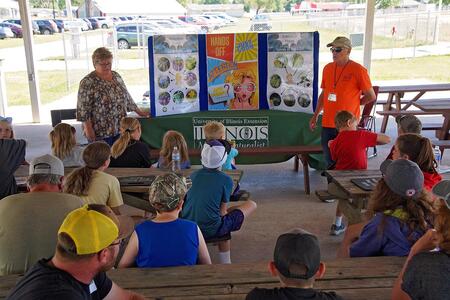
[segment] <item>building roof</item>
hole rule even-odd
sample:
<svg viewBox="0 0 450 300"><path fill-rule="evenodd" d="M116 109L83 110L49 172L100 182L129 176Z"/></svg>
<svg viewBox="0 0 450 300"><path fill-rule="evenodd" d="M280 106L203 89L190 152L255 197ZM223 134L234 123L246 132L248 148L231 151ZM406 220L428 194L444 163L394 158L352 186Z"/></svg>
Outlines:
<svg viewBox="0 0 450 300"><path fill-rule="evenodd" d="M144 1L140 0L93 0L93 4L103 13L109 16L120 15L120 16L127 15L180 15L185 14L186 10L182 5L175 0L166 0L162 1L158 0L148 0Z"/></svg>

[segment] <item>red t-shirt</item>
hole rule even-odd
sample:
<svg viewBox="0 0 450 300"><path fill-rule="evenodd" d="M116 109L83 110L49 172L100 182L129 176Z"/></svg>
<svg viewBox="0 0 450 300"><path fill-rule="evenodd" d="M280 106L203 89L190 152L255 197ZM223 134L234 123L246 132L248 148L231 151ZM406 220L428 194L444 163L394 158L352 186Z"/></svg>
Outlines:
<svg viewBox="0 0 450 300"><path fill-rule="evenodd" d="M377 141L377 134L366 130L357 130L355 131L345 131L339 132L338 136L333 140L331 142L330 147L331 157L336 163L335 170L350 170L367 169L367 147L372 147L376 145Z"/></svg>
<svg viewBox="0 0 450 300"><path fill-rule="evenodd" d="M423 172L424 178L424 188L429 191L431 191L431 190L434 186L435 185L442 180L442 176L437 173L433 173Z"/></svg>

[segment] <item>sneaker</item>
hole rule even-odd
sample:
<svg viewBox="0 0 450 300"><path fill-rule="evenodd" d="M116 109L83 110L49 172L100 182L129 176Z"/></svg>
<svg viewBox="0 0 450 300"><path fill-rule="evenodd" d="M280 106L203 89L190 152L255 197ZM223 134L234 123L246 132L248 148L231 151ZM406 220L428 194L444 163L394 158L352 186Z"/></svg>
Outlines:
<svg viewBox="0 0 450 300"><path fill-rule="evenodd" d="M346 227L344 223L340 223L342 224L340 226L336 226L336 224L332 224L330 231L330 235L337 236L343 233L346 229Z"/></svg>
<svg viewBox="0 0 450 300"><path fill-rule="evenodd" d="M334 203L336 200L335 196L329 193L325 190L316 190L315 193L316 197L322 201L323 202L330 203Z"/></svg>

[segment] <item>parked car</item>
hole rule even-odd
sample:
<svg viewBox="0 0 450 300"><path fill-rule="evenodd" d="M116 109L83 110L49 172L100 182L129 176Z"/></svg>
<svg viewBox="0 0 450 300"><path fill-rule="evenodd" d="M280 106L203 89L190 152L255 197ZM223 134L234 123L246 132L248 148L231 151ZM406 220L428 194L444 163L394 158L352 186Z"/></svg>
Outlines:
<svg viewBox="0 0 450 300"><path fill-rule="evenodd" d="M22 38L23 34L21 25L19 25L12 23L2 22L4 23L0 23L0 27L5 27L10 28L14 35L14 37L18 38Z"/></svg>
<svg viewBox="0 0 450 300"><path fill-rule="evenodd" d="M58 32L58 28L56 24L56 23L51 20L45 19L41 19L39 20L35 20L37 23L38 24L40 33L46 35L53 34L56 32Z"/></svg>
<svg viewBox="0 0 450 300"><path fill-rule="evenodd" d="M272 28L269 15L263 14L257 14L251 19L252 23L250 27L250 31L270 31Z"/></svg>
<svg viewBox="0 0 450 300"><path fill-rule="evenodd" d="M6 27L0 27L0 39L10 38L14 37L14 33L12 32L10 28Z"/></svg>
<svg viewBox="0 0 450 300"><path fill-rule="evenodd" d="M40 33L38 24L37 23L35 20L32 20L32 26L33 34L38 34ZM9 19L4 21L4 22L11 23L19 25L21 25L21 20L19 19Z"/></svg>
<svg viewBox="0 0 450 300"><path fill-rule="evenodd" d="M92 26L92 27L94 30L100 28L99 26L99 22L95 19L91 17L92 18L87 18L90 22Z"/></svg>
<svg viewBox="0 0 450 300"><path fill-rule="evenodd" d="M99 28L101 28L105 29L110 28L114 26L114 24L113 20L107 17L94 17L95 20L97 20Z"/></svg>
<svg viewBox="0 0 450 300"><path fill-rule="evenodd" d="M70 30L71 27L79 27L82 31L86 31L89 30L88 24L82 19L75 19L73 20L64 20L64 27Z"/></svg>
<svg viewBox="0 0 450 300"><path fill-rule="evenodd" d="M119 49L128 49L132 47L138 45L138 40L137 36L138 27L140 33L145 34L143 39L147 44L148 37L152 35L156 34L160 32L160 28L159 28L153 24L143 23L122 23L115 26L117 34L117 41ZM112 33L108 39L112 38Z"/></svg>
<svg viewBox="0 0 450 300"><path fill-rule="evenodd" d="M148 24L153 24L160 28L162 33L169 34L197 34L202 31L200 27L196 25L186 23L178 19L159 17L158 18L152 17L153 18L144 19L143 22L148 22Z"/></svg>
<svg viewBox="0 0 450 300"><path fill-rule="evenodd" d="M81 18L83 19L79 19L85 22L88 27L88 30L93 30L93 28L92 23L88 20L90 19L85 18Z"/></svg>

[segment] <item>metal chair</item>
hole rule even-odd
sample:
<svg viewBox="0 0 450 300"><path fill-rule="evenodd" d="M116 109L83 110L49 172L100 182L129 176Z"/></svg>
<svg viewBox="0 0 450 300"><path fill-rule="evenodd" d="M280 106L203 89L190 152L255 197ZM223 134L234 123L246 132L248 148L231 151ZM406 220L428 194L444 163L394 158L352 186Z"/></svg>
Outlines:
<svg viewBox="0 0 450 300"><path fill-rule="evenodd" d="M358 125L358 129L361 130L366 130L374 132L376 132L376 125L375 110L377 99L379 88L379 86L373 86L374 91L376 96L375 100L369 103L365 104L362 113L360 121ZM368 158L371 158L377 156L377 150L376 146L374 147L373 148L373 153L372 155L368 155Z"/></svg>

